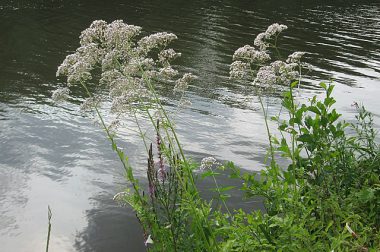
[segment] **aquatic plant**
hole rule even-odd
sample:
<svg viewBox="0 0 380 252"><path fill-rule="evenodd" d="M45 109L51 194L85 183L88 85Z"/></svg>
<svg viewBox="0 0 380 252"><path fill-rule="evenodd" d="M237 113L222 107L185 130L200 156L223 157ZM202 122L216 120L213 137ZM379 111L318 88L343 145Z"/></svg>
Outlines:
<svg viewBox="0 0 380 252"><path fill-rule="evenodd" d="M231 80L238 79L256 87L257 93L264 115L264 124L267 130L269 147L268 152L270 158L266 168L259 173L245 172L230 162L222 164L212 157L203 158L200 165L189 161L184 153L171 118L162 103L162 99L156 90L159 85L171 85L174 93L179 93L178 104L183 103L186 90L190 82L197 78L192 74L186 73L179 77L178 71L172 68L171 62L181 55L167 46L177 38L174 34L162 32L140 38L141 27L125 24L121 19L108 24L104 21L94 21L89 28L83 31L80 38L80 46L76 52L66 57L56 74L67 77L68 87L54 93L55 98L66 98L71 85L81 85L89 97L82 106L95 111L107 136L124 167L130 187L124 192L118 193L114 199L131 205L144 230L145 244L148 250L159 251L377 251L380 243L380 168L379 147L376 143L371 114L358 105L358 124L352 125L338 119L342 116L332 107L336 100L332 97L333 84L319 84L326 94L324 99L311 98L308 104L299 104L293 89L302 84L302 72L311 68L301 60L305 52L296 52L283 59L277 45L282 32L288 28L284 25L274 24L254 39L254 46L246 45L235 51L230 70ZM119 118L126 114L134 118L145 146L147 154L147 187L135 177L127 156L117 144L112 124L106 124L99 108L103 98L112 100L112 110ZM242 183L241 189L247 197L257 197L264 202L265 211L245 211L241 209L230 209L227 204L229 187L220 187L217 181L220 170L229 171L231 179L239 179ZM279 88L285 90L282 100L283 114L268 119L268 108L264 104L261 91ZM199 177L210 177L214 183L217 200L208 201L201 197L196 181ZM137 116L140 112L145 114L155 132L155 136L148 138L142 131ZM90 80L106 87L109 91L109 97L94 96L88 84ZM278 124L278 136L269 131L269 119ZM279 154L290 162L287 167L280 167L277 161ZM356 134L348 133L349 126L355 130Z"/></svg>

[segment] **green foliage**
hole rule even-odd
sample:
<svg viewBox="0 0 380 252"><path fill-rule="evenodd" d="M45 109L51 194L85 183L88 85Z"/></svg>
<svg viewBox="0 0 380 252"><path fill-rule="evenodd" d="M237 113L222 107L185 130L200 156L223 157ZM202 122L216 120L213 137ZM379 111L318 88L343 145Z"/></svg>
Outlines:
<svg viewBox="0 0 380 252"><path fill-rule="evenodd" d="M321 87L325 90L325 98L319 101L315 96L306 104L298 104L293 95L292 87L284 93L283 104L288 119L279 119L283 116L273 117L278 124L280 138L270 134L272 143L269 151L274 157L281 155L289 160L288 168L280 167L276 160L271 160L270 165L259 173L244 173L231 162L216 168L211 166L200 174L199 178L212 178L215 183L216 200L208 202L202 199L194 181L198 177L193 172L196 166L175 156L170 158L165 154L169 166L164 179L160 179L158 171L154 166L152 146L150 148L148 162L148 174L149 186L155 190L149 196L137 190L128 202L132 205L146 233L153 242L147 246L152 251L354 251L378 251L380 242L380 165L379 148L375 141L375 134L372 124L372 115L362 107L358 107L357 124L349 124L338 119L342 116L332 107L335 102L332 93L334 86L322 83ZM230 210L225 203L230 196L226 193L235 188L231 186L219 187L215 178L221 174L223 169L230 171L230 178L243 180L241 188L247 198L263 199L265 211L245 211L241 209ZM168 148L163 143L158 149Z"/></svg>
<svg viewBox="0 0 380 252"><path fill-rule="evenodd" d="M241 174L232 163L228 164L232 171L232 177L239 177L244 181L242 189L248 197L259 196L264 199L266 213L236 211L233 221L223 223L227 228L219 229L224 241L224 247L228 247L227 251L343 251L378 251L380 247L380 226L379 218L380 208L379 177L380 171L379 148L375 142L375 135L372 125L372 115L362 107L358 108L358 124L352 125L338 120L341 115L331 106L336 102L332 96L333 86L320 83L327 96L322 100L313 97L308 104L296 104L291 88L284 94L283 105L288 115L288 120L281 120L277 117L273 118L279 124L280 139L273 137L273 152L281 154L289 159L290 165L285 169L281 169L273 159L271 165L259 174ZM349 126L357 132L353 135L347 134Z"/></svg>

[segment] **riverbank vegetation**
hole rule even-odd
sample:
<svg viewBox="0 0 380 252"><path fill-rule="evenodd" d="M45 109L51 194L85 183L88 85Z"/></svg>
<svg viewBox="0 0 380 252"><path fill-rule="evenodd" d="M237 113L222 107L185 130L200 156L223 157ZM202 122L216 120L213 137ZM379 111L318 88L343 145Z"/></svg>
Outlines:
<svg viewBox="0 0 380 252"><path fill-rule="evenodd" d="M69 97L71 85L81 85L88 96L81 108L94 111L124 168L130 187L125 191L115 195L115 200L129 204L133 209L144 231L147 250L152 251L374 251L380 250L380 151L375 139L376 134L372 124L372 116L363 106L355 104L358 111L357 122L351 125L340 119L341 115L334 109L333 84L320 83L320 87L325 93L324 98L311 97L307 103L298 102L298 92L302 92L302 73L311 69L302 60L303 52L295 52L286 57L278 45L281 33L288 28L284 25L274 24L255 38L254 44L241 47L234 53L230 71L231 81L238 81L255 87L264 117L263 126L267 129L268 143L267 167L259 173L247 172L237 167L231 162L221 163L212 157L205 157L199 165L189 159L183 149L170 114L165 108L162 98L157 91L163 85L171 85L179 107L190 106L186 96L187 85L197 78L194 74L186 73L181 75L171 64L180 54L169 48L169 44L177 38L174 34L163 32L141 37L141 27L126 24L120 20L109 23L97 20L81 34L79 47L74 54L68 55L57 71L57 75L67 77L67 86L55 91L52 97L57 100ZM117 143L117 124L126 116L134 118L139 134L146 148L147 160L147 186L140 182L129 162L128 156ZM229 191L238 189L244 192L244 197L259 199L265 205L265 211L236 209L228 205ZM281 113L269 119L268 107L262 99L268 92L283 91ZM203 199L196 181L206 177L213 181L214 200ZM241 181L241 188L225 187L218 183L218 176L221 172L230 174L230 179ZM108 124L102 115L107 110L100 107L104 100L113 102L110 109L117 120ZM146 118L150 124L151 130L146 132L140 118ZM270 132L269 121L278 125L278 132ZM102 96L102 92L95 92L98 88L109 90L108 95Z"/></svg>

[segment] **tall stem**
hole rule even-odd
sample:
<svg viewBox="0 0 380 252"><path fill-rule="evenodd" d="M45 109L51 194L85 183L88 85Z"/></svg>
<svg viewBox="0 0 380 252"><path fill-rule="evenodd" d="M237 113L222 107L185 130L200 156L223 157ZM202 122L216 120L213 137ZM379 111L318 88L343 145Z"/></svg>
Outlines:
<svg viewBox="0 0 380 252"><path fill-rule="evenodd" d="M268 122L268 118L267 111L264 106L261 95L258 95L259 100L261 107L263 111L265 124L267 133L270 146L270 151L271 159L271 163L272 165L275 160L274 153L273 143L272 145L272 139L270 131Z"/></svg>

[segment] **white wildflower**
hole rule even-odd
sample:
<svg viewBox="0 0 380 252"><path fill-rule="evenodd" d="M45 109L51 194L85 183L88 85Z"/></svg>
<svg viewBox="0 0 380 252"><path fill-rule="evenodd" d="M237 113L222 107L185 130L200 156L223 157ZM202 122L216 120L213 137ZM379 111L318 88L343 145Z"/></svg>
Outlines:
<svg viewBox="0 0 380 252"><path fill-rule="evenodd" d="M256 50L254 47L247 45L244 46L236 50L233 56L233 60L241 60L252 63L257 63L266 61L270 60L270 55L265 52Z"/></svg>
<svg viewBox="0 0 380 252"><path fill-rule="evenodd" d="M129 194L126 192L120 192L116 194L115 194L113 198L114 201L121 201Z"/></svg>
<svg viewBox="0 0 380 252"><path fill-rule="evenodd" d="M176 34L164 32L159 32L161 33L157 33L144 37L138 41L139 50L138 51L144 54L148 53L150 51L155 48L164 48L171 42L177 38Z"/></svg>
<svg viewBox="0 0 380 252"><path fill-rule="evenodd" d="M285 61L288 63L299 63L301 59L305 54L305 52L302 52L298 51L296 52L295 52L288 56L288 59Z"/></svg>
<svg viewBox="0 0 380 252"><path fill-rule="evenodd" d="M117 94L119 95L112 94L110 95L114 95L112 100L111 111L114 112L123 112L128 111L150 98L150 93L143 87L129 87L131 88L126 88L119 93ZM115 88L110 91L115 93L116 89Z"/></svg>
<svg viewBox="0 0 380 252"><path fill-rule="evenodd" d="M242 79L248 77L249 77L251 70L250 65L251 64L240 61L234 61L230 66L230 77L233 78Z"/></svg>
<svg viewBox="0 0 380 252"><path fill-rule="evenodd" d="M142 38L138 40L135 38L141 33L141 27L127 24L120 20L116 20L108 24L104 20L99 20L94 22L80 34L80 46L75 53L68 55L59 67L57 71L57 76L67 76L67 86L78 83L84 83L92 78L93 69L100 68L101 72L99 83L105 85L109 88L109 96L112 100L111 111L119 113L126 112L130 109L134 109L151 101L152 95L147 86L151 84L150 81L154 79L172 83L179 72L171 67L170 62L181 55L172 49L166 49L169 43L178 37L172 33L162 32L153 34ZM196 78L190 74L186 74L177 81L174 88L175 92L184 92L187 87L189 82ZM82 110L90 110L100 102L99 98L93 99L89 98L81 105ZM58 91L54 93L54 97L58 97L65 96L66 92Z"/></svg>
<svg viewBox="0 0 380 252"><path fill-rule="evenodd" d="M287 29L288 27L285 25L274 23L267 28L266 32L258 34L254 41L254 45L258 47L259 49L263 51L267 49L269 47L269 43L266 41L272 39L272 37Z"/></svg>
<svg viewBox="0 0 380 252"><path fill-rule="evenodd" d="M192 106L192 104L190 100L183 98L181 98L179 102L179 107L182 108L188 108Z"/></svg>
<svg viewBox="0 0 380 252"><path fill-rule="evenodd" d="M148 70L144 72L144 76L149 79L157 79L159 78L159 74L158 71L154 70Z"/></svg>
<svg viewBox="0 0 380 252"><path fill-rule="evenodd" d="M277 37L279 33L287 29L287 26L282 24L274 23L268 27L266 31L257 35L254 41L255 47L248 45L246 45L236 50L233 56L234 61L230 66L230 77L233 78L253 80L253 85L267 86L271 86L275 84L287 85L291 82L300 78L300 70L309 66L306 64L300 62L305 53L303 52L296 52L290 55L286 61L278 60L270 63L266 63L271 60L267 47L273 46L270 41L275 36Z"/></svg>
<svg viewBox="0 0 380 252"><path fill-rule="evenodd" d="M141 78L133 77L129 77L125 76L125 77L114 80L110 85L110 97L114 97L121 96L128 94L129 96L135 93L144 92L146 92L143 81Z"/></svg>
<svg viewBox="0 0 380 252"><path fill-rule="evenodd" d="M69 70L74 64L80 60L80 56L79 55L74 53L67 56L60 66L59 66L57 71L56 74L57 77L62 76L67 76L69 72Z"/></svg>
<svg viewBox="0 0 380 252"><path fill-rule="evenodd" d="M103 72L104 71L111 70L119 67L120 65L121 59L123 58L122 56L122 52L117 50L112 50L107 52L101 62Z"/></svg>
<svg viewBox="0 0 380 252"><path fill-rule="evenodd" d="M127 24L122 21L124 20L116 20L109 24L108 24L104 32L105 44L110 48L127 48L131 46L130 41L133 38L139 34L140 34L142 28L138 26L130 25Z"/></svg>
<svg viewBox="0 0 380 252"><path fill-rule="evenodd" d="M68 55L63 62L58 68L56 75L59 76L67 76L67 83L69 86L78 82L90 80L92 77L90 72L93 68L98 56L94 55L96 54L91 55L93 50L97 51L93 44L89 44L88 46L80 47L76 53Z"/></svg>
<svg viewBox="0 0 380 252"><path fill-rule="evenodd" d="M264 51L256 51L255 57L256 61L261 62L265 62L270 60L271 58L269 54Z"/></svg>
<svg viewBox="0 0 380 252"><path fill-rule="evenodd" d="M100 84L112 86L113 82L119 79L121 79L123 78L123 74L119 71L114 69L110 70L107 71L103 72L102 72L100 80Z"/></svg>
<svg viewBox="0 0 380 252"><path fill-rule="evenodd" d="M283 84L286 85L293 81L294 80L299 78L299 64L295 63L286 63L282 61L277 61L272 63L279 78L279 84Z"/></svg>
<svg viewBox="0 0 380 252"><path fill-rule="evenodd" d="M79 47L76 51L78 55L78 57L80 57L82 61L84 61L93 66L98 63L101 62L102 57L104 57L104 50L99 49L98 45L94 43L89 43L89 44Z"/></svg>
<svg viewBox="0 0 380 252"><path fill-rule="evenodd" d="M153 59L151 58L145 58L141 59L140 57L139 62L140 69L142 69L144 71L150 70L154 68L155 67L155 63Z"/></svg>
<svg viewBox="0 0 380 252"><path fill-rule="evenodd" d="M276 74L274 71L273 67L269 66L263 66L265 67L261 67L258 72L254 81L255 86L256 85L260 85L269 86L276 84L277 80Z"/></svg>
<svg viewBox="0 0 380 252"><path fill-rule="evenodd" d="M285 70L286 64L285 62L278 60L273 62L269 65L274 69L272 70L276 73L281 73Z"/></svg>
<svg viewBox="0 0 380 252"><path fill-rule="evenodd" d="M173 49L165 49L167 50L162 50L158 55L158 59L161 64L166 65L171 61L181 56L181 53L178 53L173 50Z"/></svg>
<svg viewBox="0 0 380 252"><path fill-rule="evenodd" d="M265 33L261 33L257 35L254 41L254 45L258 47L259 48L261 49L259 50L267 50L265 49L269 46L268 45L265 41L266 34Z"/></svg>
<svg viewBox="0 0 380 252"><path fill-rule="evenodd" d="M267 29L265 33L265 38L268 39L269 39L275 35L287 29L288 27L285 25L280 24L276 23L275 23L271 25L270 25Z"/></svg>
<svg viewBox="0 0 380 252"><path fill-rule="evenodd" d="M105 21L101 20L96 20L91 24L89 28L88 28L83 31L82 32L80 36L80 43L82 46L85 45L92 43L103 43L104 39L104 32L106 28L107 24Z"/></svg>
<svg viewBox="0 0 380 252"><path fill-rule="evenodd" d="M152 69L155 67L155 63L153 59L151 58L144 58L140 57L138 58L133 58L127 63L123 69L123 73L126 75L130 75L131 76L136 75L140 75L144 72Z"/></svg>
<svg viewBox="0 0 380 252"><path fill-rule="evenodd" d="M300 75L298 71L289 71L291 72L287 72L287 78L289 81L290 82L294 80L300 79L299 78Z"/></svg>
<svg viewBox="0 0 380 252"><path fill-rule="evenodd" d="M81 111L85 112L89 111L93 111L95 107L98 107L100 103L100 99L98 98L93 97L89 97L88 99L87 97L81 105L80 108Z"/></svg>
<svg viewBox="0 0 380 252"><path fill-rule="evenodd" d="M166 79L171 79L177 76L178 75L178 71L173 69L171 66L166 66L168 67L160 68L158 74L161 78Z"/></svg>
<svg viewBox="0 0 380 252"><path fill-rule="evenodd" d="M121 124L120 120L116 119L114 120L109 124L107 128L108 128L108 131L112 133L116 132L116 131L120 125Z"/></svg>
<svg viewBox="0 0 380 252"><path fill-rule="evenodd" d="M292 63L288 64L282 61L278 61L272 62L269 66L265 66L261 67L257 73L256 77L253 84L265 86L270 86L275 84L284 85L288 84L299 77L299 72L295 68L299 65Z"/></svg>
<svg viewBox="0 0 380 252"><path fill-rule="evenodd" d="M206 157L201 160L201 164L199 168L202 172L203 171L207 169L213 169L211 168L215 165L219 165L219 164L215 158L210 156L211 157Z"/></svg>
<svg viewBox="0 0 380 252"><path fill-rule="evenodd" d="M198 78L194 75L190 73L187 73L183 75L183 77L177 80L173 90L176 94L176 92L183 93L187 88L189 83Z"/></svg>
<svg viewBox="0 0 380 252"><path fill-rule="evenodd" d="M70 67L68 71L68 75L67 79L68 85L70 85L82 82L83 81L84 82L92 79L92 76L90 72L92 70L92 66L88 63L84 61L79 61L74 64L74 65Z"/></svg>
<svg viewBox="0 0 380 252"><path fill-rule="evenodd" d="M69 97L70 90L67 88L60 88L58 89L54 91L53 91L52 95L52 99L57 102L65 100Z"/></svg>
<svg viewBox="0 0 380 252"><path fill-rule="evenodd" d="M234 52L233 56L233 60L245 59L248 60L252 58L255 54L256 53L256 49L253 47L249 45L244 45L246 46L241 47Z"/></svg>
<svg viewBox="0 0 380 252"><path fill-rule="evenodd" d="M292 71L296 69L299 69L299 64L297 63L286 63L284 66L284 67L286 70L287 71Z"/></svg>
<svg viewBox="0 0 380 252"><path fill-rule="evenodd" d="M310 72L311 71L313 70L313 66L309 63L302 63L302 68L305 69Z"/></svg>
<svg viewBox="0 0 380 252"><path fill-rule="evenodd" d="M124 111L129 111L139 102L139 98L134 91L133 91L128 94L126 94L122 96L118 96L112 99L111 111L115 113L126 112Z"/></svg>

